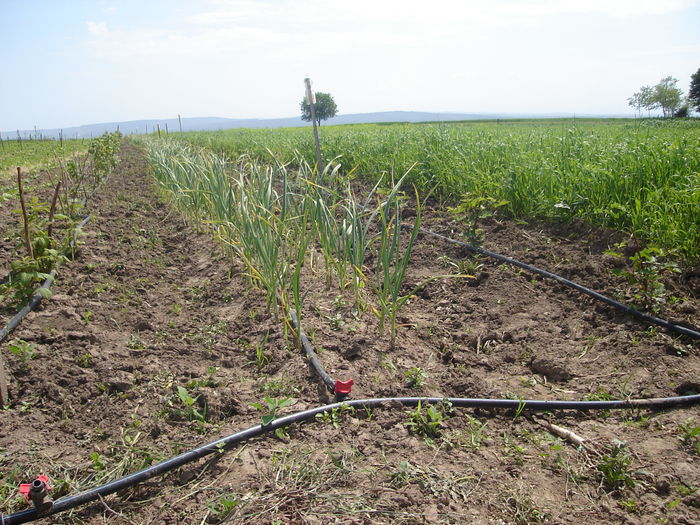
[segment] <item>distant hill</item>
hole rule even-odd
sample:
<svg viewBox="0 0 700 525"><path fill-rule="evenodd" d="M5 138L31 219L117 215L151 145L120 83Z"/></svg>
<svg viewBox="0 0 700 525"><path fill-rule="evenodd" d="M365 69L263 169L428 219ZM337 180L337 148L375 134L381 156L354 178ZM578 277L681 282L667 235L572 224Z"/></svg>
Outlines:
<svg viewBox="0 0 700 525"><path fill-rule="evenodd" d="M574 115L561 113L543 114L531 114L499 113L489 114L439 113L408 111L381 112L340 115L323 122L322 126L331 125L390 122L411 122L449 121L495 119L552 118L568 118ZM157 126L164 131L180 131L178 118L171 118L102 123L54 129L19 130L20 136L24 138L34 137L37 133L40 137L58 138L62 130L64 138L88 138L100 135L106 131L114 132L118 129L125 134L137 134L155 131ZM308 122L302 121L300 117L265 119L237 119L214 117L196 117L192 118L182 118L182 131L219 130L237 128L272 128L308 126ZM625 118L631 115L576 115L581 118ZM0 132L3 140L17 138L17 130Z"/></svg>

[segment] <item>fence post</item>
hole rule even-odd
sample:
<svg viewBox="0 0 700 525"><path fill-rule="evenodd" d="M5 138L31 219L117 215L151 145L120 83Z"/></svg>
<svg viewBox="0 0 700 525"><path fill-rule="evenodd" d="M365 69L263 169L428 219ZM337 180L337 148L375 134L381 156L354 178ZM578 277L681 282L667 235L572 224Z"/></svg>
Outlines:
<svg viewBox="0 0 700 525"><path fill-rule="evenodd" d="M311 81L309 77L304 78L306 90L306 101L310 107L311 117L316 150L317 166L319 175L323 173L324 169L321 153L319 137L318 134L316 117L314 104L316 102L314 93L311 89Z"/></svg>

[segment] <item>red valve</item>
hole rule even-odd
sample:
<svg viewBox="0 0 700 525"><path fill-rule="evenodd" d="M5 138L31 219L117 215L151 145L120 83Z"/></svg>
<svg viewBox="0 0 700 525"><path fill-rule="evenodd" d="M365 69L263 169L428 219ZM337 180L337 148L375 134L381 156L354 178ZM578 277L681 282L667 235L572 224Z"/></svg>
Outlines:
<svg viewBox="0 0 700 525"><path fill-rule="evenodd" d="M346 381L342 381L336 380L334 388L334 394L339 395L346 395L350 394L352 387L354 383L353 378Z"/></svg>
<svg viewBox="0 0 700 525"><path fill-rule="evenodd" d="M42 483L46 486L46 490L50 492L51 488L48 483L49 480L48 477L42 474L32 483L20 484L19 488L19 492L24 495L27 502L31 501L30 497L30 493L33 483L34 485L37 481Z"/></svg>

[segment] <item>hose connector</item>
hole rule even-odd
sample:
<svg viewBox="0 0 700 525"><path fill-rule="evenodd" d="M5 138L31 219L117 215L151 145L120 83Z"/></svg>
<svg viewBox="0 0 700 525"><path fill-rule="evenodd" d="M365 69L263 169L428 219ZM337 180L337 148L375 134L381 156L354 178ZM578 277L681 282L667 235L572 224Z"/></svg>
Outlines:
<svg viewBox="0 0 700 525"><path fill-rule="evenodd" d="M48 482L48 477L44 475L41 475L31 483L21 484L18 491L24 496L28 503L30 500L36 509L38 516L41 516L49 512L53 506L53 502L49 495L51 488Z"/></svg>
<svg viewBox="0 0 700 525"><path fill-rule="evenodd" d="M354 379L350 379L345 381L336 380L334 387L333 393L335 394L337 401L342 401L351 394L351 389L354 384Z"/></svg>

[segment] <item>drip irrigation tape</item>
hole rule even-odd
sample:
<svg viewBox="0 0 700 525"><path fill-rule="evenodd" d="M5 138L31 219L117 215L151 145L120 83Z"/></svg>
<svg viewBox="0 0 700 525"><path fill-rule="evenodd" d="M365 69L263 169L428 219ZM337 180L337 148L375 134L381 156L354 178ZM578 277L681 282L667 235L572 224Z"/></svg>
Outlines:
<svg viewBox="0 0 700 525"><path fill-rule="evenodd" d="M335 393L335 387L336 381L331 378L325 371L319 359L306 335L300 326L296 314L291 309L289 312L289 317L294 329L298 331L301 343L312 366L317 374L322 380L331 393Z"/></svg>
<svg viewBox="0 0 700 525"><path fill-rule="evenodd" d="M0 331L0 343L18 326L25 316L35 308L42 301L43 296L40 290L49 290L54 280L57 269L60 265L56 265L58 266L52 270L41 286L37 290L28 302ZM71 241L71 248L77 235L77 230L81 229L90 219L90 214L80 222L73 233L73 241Z"/></svg>
<svg viewBox="0 0 700 525"><path fill-rule="evenodd" d="M700 340L700 332L656 317L642 312L558 275L500 254L476 247L466 243L452 239L436 232L420 228L419 232L461 247L475 253L489 257L556 281L561 284L574 289L597 300L612 306L648 323L660 326L670 331L691 337ZM407 224L401 227L408 228Z"/></svg>
<svg viewBox="0 0 700 525"><path fill-rule="evenodd" d="M428 404L449 401L454 407L465 408L511 409L520 411L585 410L603 410L637 408L658 409L692 405L700 403L700 395L678 397L616 401L566 401L487 399L419 397L374 398L335 403L306 410L278 418L266 426L257 425L204 445L126 476L80 493L57 500L48 512L40 516L34 508L1 517L6 525L12 525L30 522L38 518L66 511L143 482L189 463L264 434L289 425L314 419L316 415L327 412L344 405L359 408L393 408L398 404L415 408L419 403Z"/></svg>

